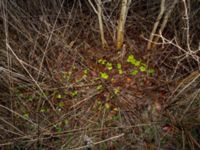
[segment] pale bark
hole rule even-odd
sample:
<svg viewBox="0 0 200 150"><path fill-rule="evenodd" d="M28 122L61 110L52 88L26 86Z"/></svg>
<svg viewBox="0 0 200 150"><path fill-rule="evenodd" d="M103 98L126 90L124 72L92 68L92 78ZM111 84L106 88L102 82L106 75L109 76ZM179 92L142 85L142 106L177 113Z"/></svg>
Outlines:
<svg viewBox="0 0 200 150"><path fill-rule="evenodd" d="M124 39L124 32L126 31L124 31L126 19L127 17L128 11L131 1L132 0L122 0L122 4L121 9L120 17L118 22L117 35L116 47L117 49L121 49L123 45Z"/></svg>
<svg viewBox="0 0 200 150"><path fill-rule="evenodd" d="M160 12L157 18L155 24L154 22L154 26L150 36L149 41L147 45L147 49L151 49L154 36L154 35L156 32L161 19L162 18L165 11L165 0L162 0L161 3L160 8Z"/></svg>
<svg viewBox="0 0 200 150"><path fill-rule="evenodd" d="M162 23L160 28L159 33L159 34L163 35L162 34L165 28L169 18L171 15L171 13L173 10L178 1L179 0L174 0L172 4L169 8L168 10L167 8L167 11L165 15ZM158 35L155 39L153 44L152 44L151 48L154 48L155 46L154 42L155 43L157 43L160 37Z"/></svg>
<svg viewBox="0 0 200 150"><path fill-rule="evenodd" d="M100 0L95 0L97 6L97 10L95 7L91 1L92 0L88 0L94 11L97 15L98 17L99 26L100 34L101 39L102 47L105 48L108 46L106 40L105 41L104 31L103 22L102 15L103 17L102 5L102 1Z"/></svg>

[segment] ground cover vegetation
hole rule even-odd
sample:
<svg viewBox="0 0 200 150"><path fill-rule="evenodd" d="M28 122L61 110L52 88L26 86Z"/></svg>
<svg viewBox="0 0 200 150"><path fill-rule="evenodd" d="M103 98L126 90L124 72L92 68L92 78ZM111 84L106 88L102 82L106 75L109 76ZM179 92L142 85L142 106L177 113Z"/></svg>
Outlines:
<svg viewBox="0 0 200 150"><path fill-rule="evenodd" d="M51 149L70 150L86 149L91 150L179 150L193 150L200 149L200 71L200 56L200 0L194 0L70 0L0 0L0 7L0 142L0 148L5 149L32 149L47 150Z"/></svg>

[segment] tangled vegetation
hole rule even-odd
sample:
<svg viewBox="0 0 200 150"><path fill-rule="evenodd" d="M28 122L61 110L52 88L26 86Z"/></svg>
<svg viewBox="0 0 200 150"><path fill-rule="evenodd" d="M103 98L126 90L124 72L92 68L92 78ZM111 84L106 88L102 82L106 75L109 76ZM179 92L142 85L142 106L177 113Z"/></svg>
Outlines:
<svg viewBox="0 0 200 150"><path fill-rule="evenodd" d="M84 149L93 150L158 150L193 150L200 149L200 58L200 40L199 36L200 32L200 4L199 0L153 0L72 0L0 0L0 7L0 138L0 149L36 149L47 150L51 149L72 150Z"/></svg>

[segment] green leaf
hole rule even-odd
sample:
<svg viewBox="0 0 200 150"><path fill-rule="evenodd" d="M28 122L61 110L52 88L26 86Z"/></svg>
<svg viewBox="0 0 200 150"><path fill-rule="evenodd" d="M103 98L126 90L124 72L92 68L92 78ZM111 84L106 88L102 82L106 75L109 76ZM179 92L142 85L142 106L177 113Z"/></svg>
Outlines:
<svg viewBox="0 0 200 150"><path fill-rule="evenodd" d="M64 107L65 103L64 105L64 102L59 102L58 105L60 108Z"/></svg>
<svg viewBox="0 0 200 150"><path fill-rule="evenodd" d="M141 63L141 61L135 60L134 64L137 68Z"/></svg>
<svg viewBox="0 0 200 150"><path fill-rule="evenodd" d="M98 62L100 64L105 65L107 61L104 59L99 59Z"/></svg>
<svg viewBox="0 0 200 150"><path fill-rule="evenodd" d="M109 103L105 103L105 107L107 110L111 108L109 107L111 107Z"/></svg>
<svg viewBox="0 0 200 150"><path fill-rule="evenodd" d="M108 79L109 77L110 76L106 73L102 72L100 72L100 77L103 79Z"/></svg>
<svg viewBox="0 0 200 150"><path fill-rule="evenodd" d="M113 120L115 121L120 120L120 115L114 115L116 116L112 116L112 120Z"/></svg>
<svg viewBox="0 0 200 150"><path fill-rule="evenodd" d="M69 120L67 119L65 119L64 122L65 125L68 125L69 124Z"/></svg>
<svg viewBox="0 0 200 150"><path fill-rule="evenodd" d="M138 74L138 70L134 70L129 74L133 75L133 76Z"/></svg>
<svg viewBox="0 0 200 150"><path fill-rule="evenodd" d="M103 89L103 85L98 85L96 89L98 90L102 90Z"/></svg>
<svg viewBox="0 0 200 150"><path fill-rule="evenodd" d="M69 120L67 119L66 118L63 122L66 128L69 124Z"/></svg>
<svg viewBox="0 0 200 150"><path fill-rule="evenodd" d="M72 91L71 94L72 98L73 97L78 95L78 91Z"/></svg>
<svg viewBox="0 0 200 150"><path fill-rule="evenodd" d="M24 113L23 116L25 119L29 119L29 113Z"/></svg>
<svg viewBox="0 0 200 150"><path fill-rule="evenodd" d="M123 74L122 66L119 62L117 65L118 72L120 75Z"/></svg>
<svg viewBox="0 0 200 150"><path fill-rule="evenodd" d="M69 80L72 74L72 71L67 71L69 72L63 72L63 79Z"/></svg>
<svg viewBox="0 0 200 150"><path fill-rule="evenodd" d="M86 75L88 74L88 69L86 69L82 72Z"/></svg>
<svg viewBox="0 0 200 150"><path fill-rule="evenodd" d="M57 100L58 99L61 99L63 97L61 96L63 95L60 94L56 95Z"/></svg>
<svg viewBox="0 0 200 150"><path fill-rule="evenodd" d="M127 59L127 63L128 62L137 67L140 66L141 63L142 62L136 59L135 58L133 55L129 55Z"/></svg>
<svg viewBox="0 0 200 150"><path fill-rule="evenodd" d="M62 128L58 125L54 125L54 127L56 130L56 132L62 132Z"/></svg>
<svg viewBox="0 0 200 150"><path fill-rule="evenodd" d="M47 109L45 108L41 108L40 111L42 113L47 112Z"/></svg>
<svg viewBox="0 0 200 150"><path fill-rule="evenodd" d="M32 96L28 96L27 99L28 101L32 101L33 99L33 97Z"/></svg>
<svg viewBox="0 0 200 150"><path fill-rule="evenodd" d="M120 90L118 86L117 88L114 88L114 92L116 95L119 94Z"/></svg>
<svg viewBox="0 0 200 150"><path fill-rule="evenodd" d="M118 70L122 69L122 65L119 63L117 63L117 68Z"/></svg>
<svg viewBox="0 0 200 150"><path fill-rule="evenodd" d="M62 128L61 127L57 127L56 130L56 131L60 133L61 131L62 133Z"/></svg>
<svg viewBox="0 0 200 150"><path fill-rule="evenodd" d="M118 70L118 71L120 75L123 74L123 70Z"/></svg>
<svg viewBox="0 0 200 150"><path fill-rule="evenodd" d="M106 63L106 67L108 70L112 70L113 69L112 64L113 63L108 62Z"/></svg>
<svg viewBox="0 0 200 150"><path fill-rule="evenodd" d="M149 68L147 72L151 75L154 75L155 74L155 70L151 68L150 69Z"/></svg>
<svg viewBox="0 0 200 150"><path fill-rule="evenodd" d="M147 67L145 66L140 66L139 68L141 72L145 72L147 69Z"/></svg>
<svg viewBox="0 0 200 150"><path fill-rule="evenodd" d="M133 55L129 55L127 59L127 62L131 63L135 61L135 57Z"/></svg>

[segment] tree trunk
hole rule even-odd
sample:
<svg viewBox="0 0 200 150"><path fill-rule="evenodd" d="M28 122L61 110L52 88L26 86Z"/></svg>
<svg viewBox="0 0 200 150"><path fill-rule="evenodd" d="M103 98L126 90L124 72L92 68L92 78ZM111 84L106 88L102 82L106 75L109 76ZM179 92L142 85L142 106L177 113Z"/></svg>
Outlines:
<svg viewBox="0 0 200 150"><path fill-rule="evenodd" d="M124 39L124 32L125 24L126 20L129 7L129 6L131 2L131 0L122 0L122 4L121 9L120 17L118 22L117 35L116 47L117 49L121 49L123 45Z"/></svg>

